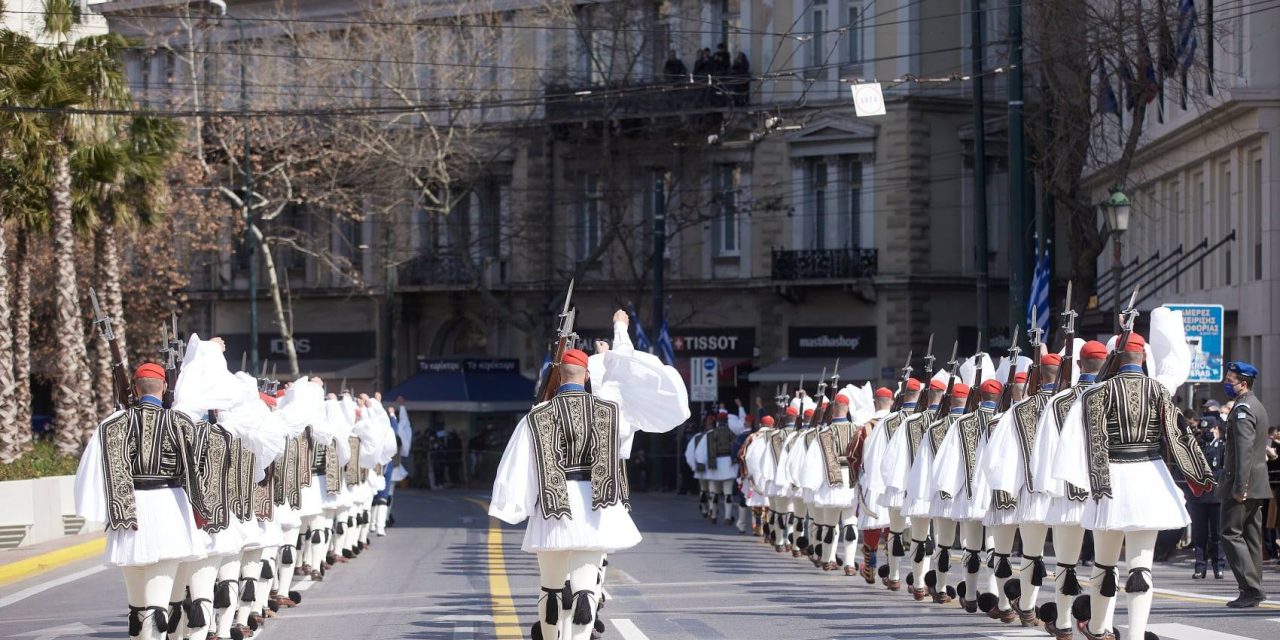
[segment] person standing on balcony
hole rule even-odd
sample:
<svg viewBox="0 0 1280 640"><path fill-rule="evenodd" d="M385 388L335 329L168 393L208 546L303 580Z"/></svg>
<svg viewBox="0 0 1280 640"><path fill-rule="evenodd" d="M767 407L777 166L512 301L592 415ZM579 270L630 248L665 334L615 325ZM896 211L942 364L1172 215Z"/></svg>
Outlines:
<svg viewBox="0 0 1280 640"><path fill-rule="evenodd" d="M693 69L693 74L695 81L706 81L712 73L712 62L709 48L705 48L698 51L696 60Z"/></svg>
<svg viewBox="0 0 1280 640"><path fill-rule="evenodd" d="M734 106L744 106L748 104L750 91L750 65L745 53L739 51L734 57L729 74L731 79L729 87L733 97Z"/></svg>
<svg viewBox="0 0 1280 640"><path fill-rule="evenodd" d="M726 44L723 42L718 45L715 52L711 57L711 68L710 73L716 77L728 76L731 66L731 58Z"/></svg>
<svg viewBox="0 0 1280 640"><path fill-rule="evenodd" d="M663 76L666 81L674 83L687 81L689 74L687 67L679 57L676 51L673 49L668 52L667 59L663 68Z"/></svg>

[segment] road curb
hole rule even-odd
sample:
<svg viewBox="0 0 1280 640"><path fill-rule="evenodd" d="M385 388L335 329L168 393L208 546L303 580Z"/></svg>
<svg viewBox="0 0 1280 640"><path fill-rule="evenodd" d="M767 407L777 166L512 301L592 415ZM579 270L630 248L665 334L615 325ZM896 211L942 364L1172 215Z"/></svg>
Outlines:
<svg viewBox="0 0 1280 640"><path fill-rule="evenodd" d="M65 566L72 563L100 554L104 551L106 539L105 536L47 552L21 560L5 564L0 564L0 585L4 585Z"/></svg>

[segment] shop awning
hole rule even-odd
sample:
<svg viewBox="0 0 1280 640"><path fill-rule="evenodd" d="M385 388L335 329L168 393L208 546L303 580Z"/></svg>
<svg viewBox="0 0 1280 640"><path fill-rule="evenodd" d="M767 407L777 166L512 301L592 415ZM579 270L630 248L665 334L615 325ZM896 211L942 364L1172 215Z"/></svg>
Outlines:
<svg viewBox="0 0 1280 640"><path fill-rule="evenodd" d="M411 411L460 412L469 413L505 413L526 411L533 405L534 381L520 374L516 360L440 360L420 362L420 371L387 392L386 398L394 399L404 396L406 408Z"/></svg>
<svg viewBox="0 0 1280 640"><path fill-rule="evenodd" d="M823 371L829 376L833 373L834 358L783 358L750 373L747 378L754 383L788 383L797 384L802 377L808 383L816 384ZM858 358L856 359L841 359L839 371L842 380L850 383L859 383L879 379L879 369L874 358Z"/></svg>

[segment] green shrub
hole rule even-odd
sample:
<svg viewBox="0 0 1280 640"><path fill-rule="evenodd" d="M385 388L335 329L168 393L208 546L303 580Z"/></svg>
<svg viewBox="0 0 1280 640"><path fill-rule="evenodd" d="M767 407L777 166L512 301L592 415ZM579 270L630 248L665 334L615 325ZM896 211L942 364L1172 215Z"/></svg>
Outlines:
<svg viewBox="0 0 1280 640"><path fill-rule="evenodd" d="M13 462L8 464L0 465L0 481L20 480L65 475L75 475L79 462L77 458L60 454L53 442L45 441L37 441L32 449Z"/></svg>

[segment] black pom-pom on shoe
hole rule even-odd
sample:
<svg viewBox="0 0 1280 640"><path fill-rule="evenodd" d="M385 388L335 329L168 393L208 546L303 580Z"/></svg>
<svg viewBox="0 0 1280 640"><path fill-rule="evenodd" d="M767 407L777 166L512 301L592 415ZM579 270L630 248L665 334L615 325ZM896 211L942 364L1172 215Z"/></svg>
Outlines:
<svg viewBox="0 0 1280 640"><path fill-rule="evenodd" d="M997 595L993 593L982 593L977 597L977 602L979 610L985 613L995 609L998 605L999 599Z"/></svg>
<svg viewBox="0 0 1280 640"><path fill-rule="evenodd" d="M1073 600L1071 608L1071 614L1074 619L1080 622L1088 622L1091 618L1091 603L1089 594L1083 594L1078 596Z"/></svg>
<svg viewBox="0 0 1280 640"><path fill-rule="evenodd" d="M1010 580L1005 583L1003 590L1006 596L1011 601L1019 599L1021 594L1021 584L1019 580Z"/></svg>
<svg viewBox="0 0 1280 640"><path fill-rule="evenodd" d="M1036 611L1038 619L1046 623L1055 624L1058 616L1058 610L1056 602L1050 602L1038 607Z"/></svg>
<svg viewBox="0 0 1280 640"><path fill-rule="evenodd" d="M882 579L886 579L889 575L890 569L888 565L881 565L877 570L878 576Z"/></svg>

